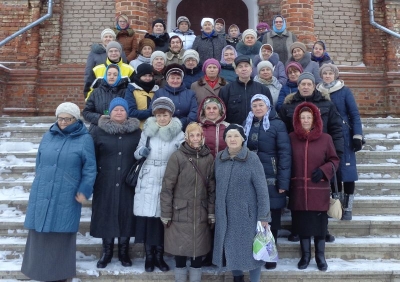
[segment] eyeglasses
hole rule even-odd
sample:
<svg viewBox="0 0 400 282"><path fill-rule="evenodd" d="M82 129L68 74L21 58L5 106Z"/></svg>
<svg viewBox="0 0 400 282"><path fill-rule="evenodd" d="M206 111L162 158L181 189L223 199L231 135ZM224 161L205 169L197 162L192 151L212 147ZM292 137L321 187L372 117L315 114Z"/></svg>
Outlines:
<svg viewBox="0 0 400 282"><path fill-rule="evenodd" d="M267 29L266 28L257 28L258 31L262 31Z"/></svg>
<svg viewBox="0 0 400 282"><path fill-rule="evenodd" d="M275 23L283 23L283 21L275 21Z"/></svg>
<svg viewBox="0 0 400 282"><path fill-rule="evenodd" d="M67 118L57 117L57 121L61 123L62 122L64 122L69 123L75 119L75 117L69 118Z"/></svg>

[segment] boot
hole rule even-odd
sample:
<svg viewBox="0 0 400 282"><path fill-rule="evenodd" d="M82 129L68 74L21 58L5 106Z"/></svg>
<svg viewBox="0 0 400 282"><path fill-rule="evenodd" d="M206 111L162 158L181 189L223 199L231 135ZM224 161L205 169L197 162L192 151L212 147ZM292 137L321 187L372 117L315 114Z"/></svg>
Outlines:
<svg viewBox="0 0 400 282"><path fill-rule="evenodd" d="M232 281L237 282L244 282L244 275L240 275L242 276L233 276L234 280Z"/></svg>
<svg viewBox="0 0 400 282"><path fill-rule="evenodd" d="M323 237L314 237L315 254L315 258L317 265L318 269L321 271L326 271L328 267L327 263L325 259L325 241Z"/></svg>
<svg viewBox="0 0 400 282"><path fill-rule="evenodd" d="M352 220L352 213L354 197L354 194L344 194L344 202L343 207L344 211L341 219L344 220Z"/></svg>
<svg viewBox="0 0 400 282"><path fill-rule="evenodd" d="M327 242L331 243L335 241L335 239L334 235L330 234L328 229L325 237L325 242Z"/></svg>
<svg viewBox="0 0 400 282"><path fill-rule="evenodd" d="M176 267L174 271L175 277L175 282L186 282L187 280L187 272L188 272L186 267L182 268L178 268Z"/></svg>
<svg viewBox="0 0 400 282"><path fill-rule="evenodd" d="M145 244L145 251L146 255L145 262L145 271L148 272L153 272L154 270L154 261L155 257L154 256L155 246L153 246Z"/></svg>
<svg viewBox="0 0 400 282"><path fill-rule="evenodd" d="M189 270L189 281L192 282L201 282L202 272L202 268L194 268L190 267Z"/></svg>
<svg viewBox="0 0 400 282"><path fill-rule="evenodd" d="M288 241L295 242L299 242L300 240L300 238L298 234L291 233L288 237Z"/></svg>
<svg viewBox="0 0 400 282"><path fill-rule="evenodd" d="M169 271L169 267L165 262L163 258L164 250L163 244L155 247L155 256L154 265L160 269L163 272Z"/></svg>
<svg viewBox="0 0 400 282"><path fill-rule="evenodd" d="M212 251L210 251L205 257L202 262L202 266L210 266L214 265L212 263Z"/></svg>
<svg viewBox="0 0 400 282"><path fill-rule="evenodd" d="M110 263L113 256L114 240L114 238L103 238L102 241L103 241L102 244L103 251L102 255L100 259L97 263L97 268L104 268L106 267L108 263Z"/></svg>
<svg viewBox="0 0 400 282"><path fill-rule="evenodd" d="M124 266L125 267L132 266L132 262L129 255L129 245L130 237L119 237L118 240L118 257L123 267Z"/></svg>
<svg viewBox="0 0 400 282"><path fill-rule="evenodd" d="M305 237L300 239L300 243L302 256L299 262L298 263L298 269L300 269L302 270L307 268L309 264L311 257L311 238L309 237Z"/></svg>

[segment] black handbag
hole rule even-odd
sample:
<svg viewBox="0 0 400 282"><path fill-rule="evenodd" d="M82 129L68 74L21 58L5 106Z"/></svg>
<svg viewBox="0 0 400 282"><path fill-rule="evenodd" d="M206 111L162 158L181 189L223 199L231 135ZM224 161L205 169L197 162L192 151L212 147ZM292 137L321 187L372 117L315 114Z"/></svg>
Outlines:
<svg viewBox="0 0 400 282"><path fill-rule="evenodd" d="M143 157L142 158L136 161L132 166L127 175L125 182L129 185L133 187L136 187L139 175L140 172L143 165L147 158ZM146 147L149 148L149 145L150 137L147 137L146 143Z"/></svg>

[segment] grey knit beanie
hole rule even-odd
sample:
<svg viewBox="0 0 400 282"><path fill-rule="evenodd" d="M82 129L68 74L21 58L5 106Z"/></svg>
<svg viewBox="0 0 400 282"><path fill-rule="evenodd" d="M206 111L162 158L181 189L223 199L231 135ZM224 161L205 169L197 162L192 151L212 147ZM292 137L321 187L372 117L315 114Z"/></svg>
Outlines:
<svg viewBox="0 0 400 282"><path fill-rule="evenodd" d="M106 47L106 51L108 54L108 51L112 48L117 48L119 51L121 55L122 53L122 46L120 45L121 44L115 41L112 41L108 43Z"/></svg>
<svg viewBox="0 0 400 282"><path fill-rule="evenodd" d="M297 81L298 86L302 80L306 79L310 79L313 83L315 86L315 78L313 74L309 72L304 72L301 74L300 75Z"/></svg>
<svg viewBox="0 0 400 282"><path fill-rule="evenodd" d="M165 109L172 113L173 115L175 111L175 106L173 102L170 98L166 97L159 97L153 102L152 107L152 112L154 116L154 112L158 109Z"/></svg>
<svg viewBox="0 0 400 282"><path fill-rule="evenodd" d="M290 49L290 53L292 54L294 49L296 48L300 48L305 54L307 51L307 49L304 43L300 42L295 42L291 44Z"/></svg>
<svg viewBox="0 0 400 282"><path fill-rule="evenodd" d="M183 64L187 59L191 58L195 59L199 64L200 60L198 52L192 49L189 49L185 51L183 57Z"/></svg>
<svg viewBox="0 0 400 282"><path fill-rule="evenodd" d="M151 54L150 61L151 66L153 62L153 60L157 57L162 57L164 59L164 63L166 63L167 60L166 55L164 52L160 51L155 51Z"/></svg>
<svg viewBox="0 0 400 282"><path fill-rule="evenodd" d="M65 113L69 114L75 118L77 120L81 119L80 118L80 111L79 107L75 104L70 102L64 102L57 107L55 115L56 115L57 118L60 113Z"/></svg>
<svg viewBox="0 0 400 282"><path fill-rule="evenodd" d="M257 66L257 73L259 74L261 70L262 69L266 67L270 68L273 72L274 70L274 68L271 62L267 60L263 60L265 61L261 61Z"/></svg>
<svg viewBox="0 0 400 282"><path fill-rule="evenodd" d="M330 64L324 64L320 67L320 71L319 71L321 78L325 71L332 71L334 74L334 79L337 80L339 76L339 69L335 65L328 63Z"/></svg>

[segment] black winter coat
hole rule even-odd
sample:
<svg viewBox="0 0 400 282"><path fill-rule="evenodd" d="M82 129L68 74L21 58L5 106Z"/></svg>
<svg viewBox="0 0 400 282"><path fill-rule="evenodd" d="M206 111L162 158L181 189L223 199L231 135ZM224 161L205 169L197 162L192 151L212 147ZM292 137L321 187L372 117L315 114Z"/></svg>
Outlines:
<svg viewBox="0 0 400 282"><path fill-rule="evenodd" d="M144 37L152 40L155 44L155 50L152 51L161 51L165 53L169 51L169 40L170 38L168 33L165 33L159 37L155 37L154 35L147 33L146 33Z"/></svg>
<svg viewBox="0 0 400 282"><path fill-rule="evenodd" d="M140 122L135 118L130 118L122 124L114 123L108 116L100 118L98 125L93 130L91 134L94 140L96 154L97 168L97 176L93 191L92 210L92 214L90 230L90 234L95 237L101 238L122 237L135 237L135 222L133 211L134 187L128 186L125 182L126 177L131 167L135 161L134 153L141 137Z"/></svg>
<svg viewBox="0 0 400 282"><path fill-rule="evenodd" d="M285 125L278 116L273 107L269 115L270 127L266 132L263 128L263 120L259 121L258 118L254 118L253 123L248 136L247 145L249 149L257 154L263 166L268 186L270 205L270 209L279 209L286 206L286 193L279 193L279 189L289 191L291 172L291 156L292 158L290 139Z"/></svg>
<svg viewBox="0 0 400 282"><path fill-rule="evenodd" d="M226 106L227 112L226 118L225 122L232 123L241 124L245 121L249 111L251 110L251 98L256 94L264 94L270 101L272 106L272 97L268 88L264 85L260 83L256 82L251 79L246 84L242 82L238 78L233 82L228 84L220 89L219 96L223 101Z"/></svg>
<svg viewBox="0 0 400 282"><path fill-rule="evenodd" d="M183 65L184 70L185 74L183 78L183 83L184 83L186 88L189 89L191 89L191 85L205 75L202 70L202 64L198 64L197 66L192 69L189 69L187 68Z"/></svg>
<svg viewBox="0 0 400 282"><path fill-rule="evenodd" d="M336 152L339 157L343 156L344 148L344 142L342 128L342 120L335 106L332 101L330 101L329 95L322 95L318 90L314 90L313 95L306 97L301 96L298 90L295 94L291 94L286 97L285 101L280 110L279 115L282 120L285 124L288 131L290 133L294 131L293 126L293 117L296 106L303 102L310 102L314 104L318 107L320 111L323 124L323 133L328 133L332 137Z"/></svg>

